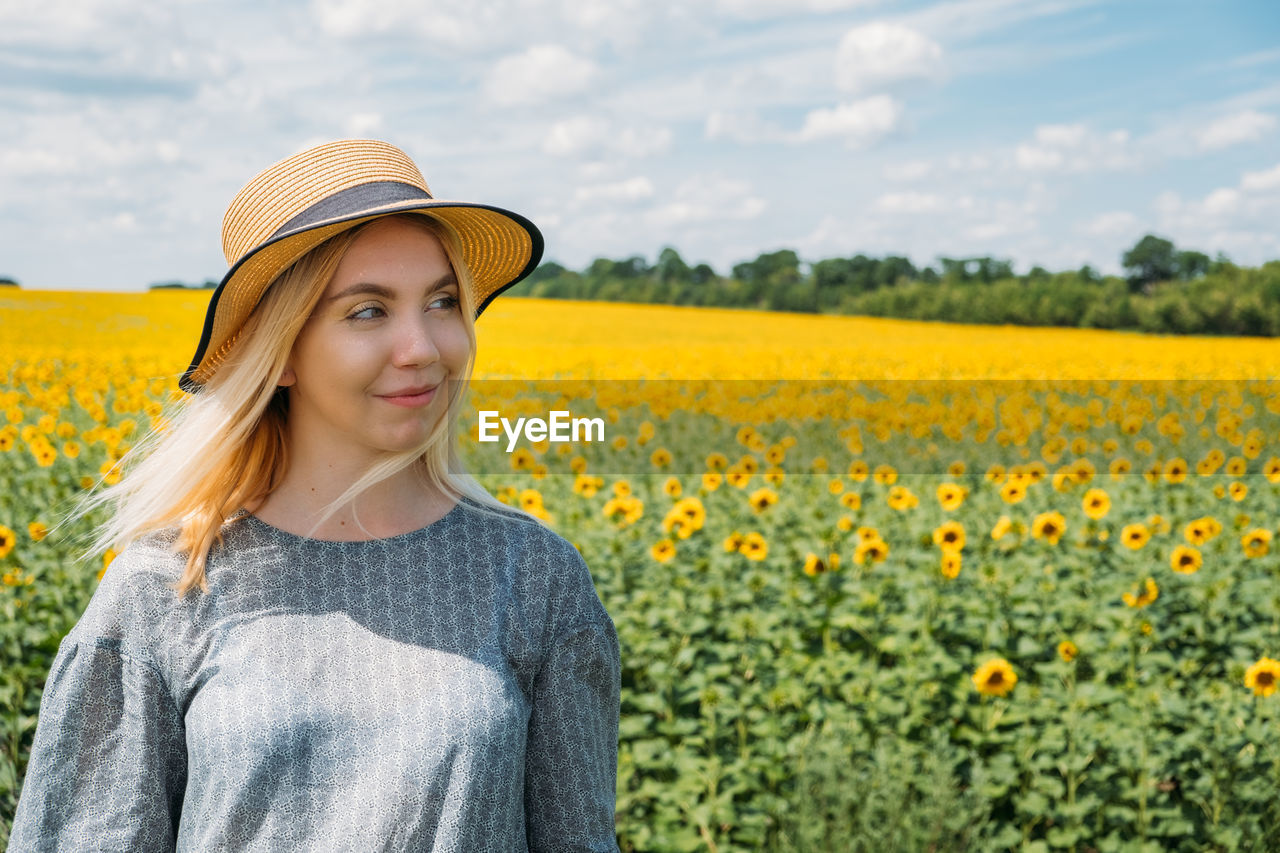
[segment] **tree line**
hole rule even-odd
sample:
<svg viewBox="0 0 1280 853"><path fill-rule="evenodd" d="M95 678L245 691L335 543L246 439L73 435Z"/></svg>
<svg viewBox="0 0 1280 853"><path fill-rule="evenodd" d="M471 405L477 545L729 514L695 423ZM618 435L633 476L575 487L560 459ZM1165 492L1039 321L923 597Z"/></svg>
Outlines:
<svg viewBox="0 0 1280 853"><path fill-rule="evenodd" d="M639 254L620 260L599 258L579 272L552 261L544 262L510 293L534 297L744 308L974 323L1085 327L1182 334L1280 335L1280 260L1254 268L1238 266L1220 252L1214 259L1199 251L1179 249L1169 240L1148 234L1121 255L1124 276L1104 276L1088 265L1069 271L1052 272L1038 265L1017 275L1011 261L991 257L939 258L936 266L916 267L907 257L857 255L805 263L793 249L774 250L733 266L730 276L720 275L705 262L690 266L673 247L663 248L652 265Z"/></svg>

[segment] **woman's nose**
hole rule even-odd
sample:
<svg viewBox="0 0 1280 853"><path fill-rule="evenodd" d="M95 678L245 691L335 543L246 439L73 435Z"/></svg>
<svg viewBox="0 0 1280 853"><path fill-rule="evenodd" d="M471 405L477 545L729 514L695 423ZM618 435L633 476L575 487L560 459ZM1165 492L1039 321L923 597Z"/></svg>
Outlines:
<svg viewBox="0 0 1280 853"><path fill-rule="evenodd" d="M407 319L398 325L393 359L397 366L407 366L416 367L429 364L439 359L439 351L432 334L429 315L424 314Z"/></svg>

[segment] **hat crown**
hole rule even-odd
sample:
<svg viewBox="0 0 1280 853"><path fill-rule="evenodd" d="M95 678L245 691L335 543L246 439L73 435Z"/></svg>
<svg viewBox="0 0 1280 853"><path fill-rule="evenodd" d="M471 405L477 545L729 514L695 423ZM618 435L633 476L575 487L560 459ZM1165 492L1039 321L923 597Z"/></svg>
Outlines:
<svg viewBox="0 0 1280 853"><path fill-rule="evenodd" d="M248 182L233 199L224 217L222 228L223 249L229 266L234 266L247 252L263 243L283 225L311 206L341 191L363 184L386 181L410 184L430 195L430 191L419 169L403 151L387 143L375 140L343 140L308 149L267 168Z"/></svg>

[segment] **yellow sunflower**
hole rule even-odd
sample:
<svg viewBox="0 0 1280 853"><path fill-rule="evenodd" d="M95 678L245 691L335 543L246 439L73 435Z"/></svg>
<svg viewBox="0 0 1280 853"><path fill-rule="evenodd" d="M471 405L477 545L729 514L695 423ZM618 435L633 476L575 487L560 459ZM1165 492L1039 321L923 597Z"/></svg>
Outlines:
<svg viewBox="0 0 1280 853"><path fill-rule="evenodd" d="M762 488L751 493L748 500L753 509L758 513L766 510L778 502L778 494L771 489L766 488Z"/></svg>
<svg viewBox="0 0 1280 853"><path fill-rule="evenodd" d="M853 560L859 565L864 565L868 561L873 562L882 562L887 558L889 551L889 545L881 539L875 538L861 540L855 548Z"/></svg>
<svg viewBox="0 0 1280 853"><path fill-rule="evenodd" d="M1031 533L1034 538L1043 539L1052 545L1056 545L1066 529L1065 518L1058 511L1052 511L1039 514L1033 521Z"/></svg>
<svg viewBox="0 0 1280 853"><path fill-rule="evenodd" d="M1077 646L1071 640L1064 640L1058 644L1057 649L1058 653L1063 660L1067 662L1073 661L1078 655L1079 651Z"/></svg>
<svg viewBox="0 0 1280 853"><path fill-rule="evenodd" d="M1085 493L1082 504L1084 513L1091 519L1098 520L1106 516L1111 506L1110 498L1105 490L1098 488L1092 488Z"/></svg>
<svg viewBox="0 0 1280 853"><path fill-rule="evenodd" d="M1256 696L1269 696L1275 693L1280 682L1280 661L1275 660L1268 657L1263 657L1247 669L1244 680L1244 685L1252 690Z"/></svg>
<svg viewBox="0 0 1280 853"><path fill-rule="evenodd" d="M897 480L898 475L896 470L891 466L882 464L876 467L873 474L873 478L876 483L883 485L893 485Z"/></svg>
<svg viewBox="0 0 1280 853"><path fill-rule="evenodd" d="M48 527L44 522L38 521L33 521L28 524L28 534L31 539L36 542L42 541L48 534Z"/></svg>
<svg viewBox="0 0 1280 853"><path fill-rule="evenodd" d="M1096 467L1087 459L1077 459L1071 466L1072 477L1077 484L1084 485L1092 481L1096 473Z"/></svg>
<svg viewBox="0 0 1280 853"><path fill-rule="evenodd" d="M803 568L804 573L810 577L814 577L828 570L828 563L810 551L806 556L805 562Z"/></svg>
<svg viewBox="0 0 1280 853"><path fill-rule="evenodd" d="M675 544L669 539L662 539L654 544L651 548L650 552L652 557L660 563L666 563L673 559L676 555L676 551Z"/></svg>
<svg viewBox="0 0 1280 853"><path fill-rule="evenodd" d="M1151 536L1151 532L1146 525L1139 523L1134 523L1125 526L1121 532L1121 541L1127 547L1133 550L1137 550L1143 547L1149 540Z"/></svg>
<svg viewBox="0 0 1280 853"><path fill-rule="evenodd" d="M1188 467L1186 461L1178 457L1167 461L1163 468L1163 475L1165 480L1170 483L1181 483L1186 479L1188 472Z"/></svg>
<svg viewBox="0 0 1280 853"><path fill-rule="evenodd" d="M841 506L848 510L855 511L861 508L861 496L855 492L850 491L841 494L840 499Z"/></svg>
<svg viewBox="0 0 1280 853"><path fill-rule="evenodd" d="M944 511L953 511L962 505L967 495L968 490L964 487L950 482L945 482L937 487L936 494L938 500Z"/></svg>
<svg viewBox="0 0 1280 853"><path fill-rule="evenodd" d="M1140 587L1135 587L1139 592L1127 592L1122 595L1122 599L1127 606L1134 608L1146 607L1157 599L1159 593L1158 588L1153 579L1148 577Z"/></svg>
<svg viewBox="0 0 1280 853"><path fill-rule="evenodd" d="M949 520L933 530L933 541L944 551L959 551L963 549L965 542L965 532L963 526L957 521Z"/></svg>
<svg viewBox="0 0 1280 853"><path fill-rule="evenodd" d="M1184 529L1184 535L1189 544L1196 546L1202 545L1217 536L1222 530L1221 523L1209 515L1188 523Z"/></svg>
<svg viewBox="0 0 1280 853"><path fill-rule="evenodd" d="M6 557L13 549L16 543L17 539L16 535L13 530L4 525L0 525L0 559Z"/></svg>
<svg viewBox="0 0 1280 853"><path fill-rule="evenodd" d="M971 677L977 691L985 695L998 696L1005 696L1012 691L1018 679L1010 664L1004 658L992 658L980 665Z"/></svg>
<svg viewBox="0 0 1280 853"><path fill-rule="evenodd" d="M998 541L1012 531L1013 525L1011 518L1007 515L1001 515L994 526L990 534L992 539Z"/></svg>
<svg viewBox="0 0 1280 853"><path fill-rule="evenodd" d="M1026 483L1022 480L1007 479L1002 485L1000 491L1001 498L1008 504L1015 504L1021 501L1026 497L1027 491Z"/></svg>
<svg viewBox="0 0 1280 853"><path fill-rule="evenodd" d="M1254 558L1264 556L1269 553L1269 547L1273 534L1268 530L1261 528L1257 528L1246 532L1242 537L1241 541L1246 557Z"/></svg>
<svg viewBox="0 0 1280 853"><path fill-rule="evenodd" d="M887 500L889 506L895 510L904 511L918 506L918 499L914 493L908 488L904 486L893 486L890 490Z"/></svg>
<svg viewBox="0 0 1280 853"><path fill-rule="evenodd" d="M962 557L960 551L944 551L941 557L940 570L943 576L949 579L954 579L959 576L962 566Z"/></svg>
<svg viewBox="0 0 1280 853"><path fill-rule="evenodd" d="M535 457L531 451L524 447L519 447L511 454L510 461L510 465L513 470L526 470L532 468L535 461Z"/></svg>
<svg viewBox="0 0 1280 853"><path fill-rule="evenodd" d="M702 474L701 482L704 489L709 492L714 492L719 488L723 481L722 475L714 471L709 471Z"/></svg>
<svg viewBox="0 0 1280 853"><path fill-rule="evenodd" d="M740 553L754 561L762 561L767 558L768 548L768 543L760 533L752 532L745 536L739 548Z"/></svg>
<svg viewBox="0 0 1280 853"><path fill-rule="evenodd" d="M1178 545L1173 550L1170 560L1173 571L1185 574L1190 574L1199 570L1202 565L1202 554L1195 548L1184 545Z"/></svg>

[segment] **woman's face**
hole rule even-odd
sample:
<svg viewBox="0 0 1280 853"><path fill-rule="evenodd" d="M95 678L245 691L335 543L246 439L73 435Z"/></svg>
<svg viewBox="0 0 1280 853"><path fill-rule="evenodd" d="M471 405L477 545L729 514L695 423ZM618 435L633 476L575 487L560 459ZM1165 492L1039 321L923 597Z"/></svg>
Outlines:
<svg viewBox="0 0 1280 853"><path fill-rule="evenodd" d="M295 343L279 384L289 386L289 432L297 450L324 453L333 461L418 448L448 408L448 379L461 379L471 348L460 304L459 285L439 240L424 228L394 217L375 221L356 236Z"/></svg>

